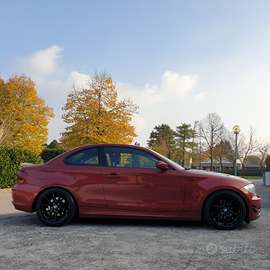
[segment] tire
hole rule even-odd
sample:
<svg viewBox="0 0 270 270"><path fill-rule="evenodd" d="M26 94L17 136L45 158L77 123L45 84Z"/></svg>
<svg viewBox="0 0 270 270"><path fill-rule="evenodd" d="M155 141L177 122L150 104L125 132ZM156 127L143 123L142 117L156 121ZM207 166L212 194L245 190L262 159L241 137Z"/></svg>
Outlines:
<svg viewBox="0 0 270 270"><path fill-rule="evenodd" d="M72 196L66 191L60 188L51 188L42 193L39 197L36 204L36 210L37 216L42 223L48 226L58 227L69 223L73 218L75 214L76 210L75 203Z"/></svg>
<svg viewBox="0 0 270 270"><path fill-rule="evenodd" d="M232 191L226 190L222 190L224 191L219 191L212 194L210 196L207 200L204 206L204 214L205 218L209 224L216 228L226 230L231 230L241 226L245 218L246 214L246 208L245 204L243 200L239 195Z"/></svg>

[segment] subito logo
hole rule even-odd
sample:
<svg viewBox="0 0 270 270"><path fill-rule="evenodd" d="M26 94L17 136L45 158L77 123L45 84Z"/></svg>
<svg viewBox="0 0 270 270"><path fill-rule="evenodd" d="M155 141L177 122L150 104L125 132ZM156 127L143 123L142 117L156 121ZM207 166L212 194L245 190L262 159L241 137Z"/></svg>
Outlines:
<svg viewBox="0 0 270 270"><path fill-rule="evenodd" d="M216 245L212 243L211 243L207 245L206 248L206 252L211 255L216 254L217 250L217 245Z"/></svg>

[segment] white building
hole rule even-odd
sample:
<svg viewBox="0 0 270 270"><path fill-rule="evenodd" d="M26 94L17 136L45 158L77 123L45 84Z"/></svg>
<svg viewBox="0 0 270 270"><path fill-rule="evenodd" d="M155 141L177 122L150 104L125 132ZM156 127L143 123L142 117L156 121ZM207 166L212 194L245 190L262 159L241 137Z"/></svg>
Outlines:
<svg viewBox="0 0 270 270"><path fill-rule="evenodd" d="M222 158L222 165L219 160L213 159L213 170L216 171L222 171L222 167L224 172L230 169L233 170L234 168L234 163L224 158ZM199 167L203 170L211 170L211 159L207 159L207 160L201 162L198 166ZM237 169L241 170L241 164L239 160L237 160Z"/></svg>

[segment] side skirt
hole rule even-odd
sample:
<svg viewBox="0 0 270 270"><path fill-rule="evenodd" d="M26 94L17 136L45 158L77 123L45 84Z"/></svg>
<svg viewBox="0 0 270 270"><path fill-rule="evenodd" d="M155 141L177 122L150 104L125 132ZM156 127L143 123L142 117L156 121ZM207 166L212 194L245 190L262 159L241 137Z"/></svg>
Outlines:
<svg viewBox="0 0 270 270"><path fill-rule="evenodd" d="M156 219L179 220L189 220L200 221L201 219L201 211L171 212L156 212L136 211L132 211L113 209L98 208L90 207L83 207L79 206L79 217L92 218L110 218L133 219Z"/></svg>

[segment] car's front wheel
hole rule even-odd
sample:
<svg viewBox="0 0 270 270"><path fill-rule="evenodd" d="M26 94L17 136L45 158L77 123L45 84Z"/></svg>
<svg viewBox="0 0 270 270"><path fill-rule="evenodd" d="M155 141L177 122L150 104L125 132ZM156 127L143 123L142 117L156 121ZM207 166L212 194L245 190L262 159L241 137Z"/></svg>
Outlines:
<svg viewBox="0 0 270 270"><path fill-rule="evenodd" d="M232 191L226 190L221 190L223 191L218 191L210 195L206 202L204 206L204 215L208 223L213 226L219 229L234 229L240 226L243 222L245 218L246 214L246 208L245 204L243 200L239 195Z"/></svg>
<svg viewBox="0 0 270 270"><path fill-rule="evenodd" d="M60 188L51 188L42 193L39 197L36 204L36 212L38 217L40 221L46 225L55 227L65 225L73 219L76 210L75 203L72 196L66 191Z"/></svg>

